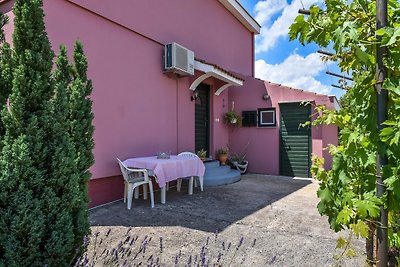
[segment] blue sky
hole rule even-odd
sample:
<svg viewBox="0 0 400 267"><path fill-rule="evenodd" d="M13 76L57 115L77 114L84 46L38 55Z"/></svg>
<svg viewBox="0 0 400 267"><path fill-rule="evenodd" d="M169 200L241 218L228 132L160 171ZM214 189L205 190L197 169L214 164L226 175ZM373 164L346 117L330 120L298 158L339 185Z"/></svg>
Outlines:
<svg viewBox="0 0 400 267"><path fill-rule="evenodd" d="M256 77L300 89L331 95L336 95L338 98L343 95L344 91L331 86L331 84L338 84L338 79L324 73L327 71L339 73L337 66L331 62L323 62L320 58L321 55L316 52L319 48L314 44L310 44L303 46L297 41L289 41L288 35L289 27L292 23L298 14L297 11L303 4L306 9L312 4L322 4L323 0L238 0L243 6L262 26L261 32L256 38L256 42L255 47L256 51L255 74Z"/></svg>

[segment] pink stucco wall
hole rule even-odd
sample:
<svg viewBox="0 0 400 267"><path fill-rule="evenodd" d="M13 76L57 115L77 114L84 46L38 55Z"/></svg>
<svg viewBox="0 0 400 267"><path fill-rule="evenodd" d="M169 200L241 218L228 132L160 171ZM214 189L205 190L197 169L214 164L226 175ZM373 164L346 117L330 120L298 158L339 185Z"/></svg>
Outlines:
<svg viewBox="0 0 400 267"><path fill-rule="evenodd" d="M188 1L176 0L161 1L157 0L135 1L127 0L113 1L68 0L68 1L89 9L94 12L164 44L170 42L177 42L195 52L195 56L204 60L215 63L226 69L248 75L252 75L254 62L253 57L253 35L221 4L215 0L192 0ZM50 0L58 2L66 0Z"/></svg>
<svg viewBox="0 0 400 267"><path fill-rule="evenodd" d="M90 191L96 205L120 197L122 181L118 182L119 169L116 163L116 157L122 158L153 155L165 150L174 153L194 150L194 102L190 101L191 92L188 88L197 76L202 73L196 72L196 77L175 79L163 75L161 64L164 43L175 41L194 51L195 56L233 72L240 73L245 80L243 87L231 87L218 96L213 95L222 82L212 78L204 81L211 86L210 97L210 155L215 157L215 150L228 144L233 152L240 152L248 143L247 152L250 172L273 174L279 174L279 101L313 100L317 104L330 104L328 97L294 90L252 78L254 57L253 35L216 0L164 1L149 0L145 1L122 0L117 3L110 1L64 0L44 0L45 18L48 36L56 53L61 42L66 45L71 56L75 40L79 39L83 44L89 63L88 74L93 82L94 90L92 94L94 115L95 163L91 170L95 180L91 181ZM236 111L249 110L265 107L276 107L278 126L273 128L249 128L229 129L223 122L223 115L232 108L233 102ZM321 150L336 136L333 129L325 130L325 126L313 129L313 152L323 156L327 153ZM13 13L9 12L10 24L5 27L7 40L11 41ZM1 11L10 11L13 1L8 1L0 5ZM117 188L111 193L103 196L102 192L108 188ZM267 91L271 97L267 102L261 98Z"/></svg>
<svg viewBox="0 0 400 267"><path fill-rule="evenodd" d="M141 2L121 1L118 5L96 1L77 1L55 0L45 0L44 5L46 26L49 38L56 53L60 44L65 44L72 55L74 40L78 39L83 43L89 64L88 75L93 81L94 90L92 94L95 132L95 146L94 150L95 164L91 170L94 178L108 177L120 174L115 162L116 157L122 158L153 155L161 151L169 151L176 153L194 149L194 102L190 101L191 92L188 88L193 79L186 78L174 79L169 78L162 73L161 62L164 43L174 41L182 44L193 50L196 56L228 68L251 74L252 70L252 36L218 1L170 1L166 2L152 1ZM213 94L217 88L215 79L210 79L206 82L211 85L210 149L211 156L216 148L227 144L228 136L227 130L221 126L223 110L222 103L228 99L228 91L217 97ZM7 40L11 42L12 22L6 28ZM9 1L0 8L10 10L13 1ZM191 16L182 15L183 10ZM13 14L9 11L10 22ZM239 55L232 58L232 54Z"/></svg>
<svg viewBox="0 0 400 267"><path fill-rule="evenodd" d="M243 86L230 89L229 101L235 103L235 110L239 113L244 110L256 110L260 108L276 107L276 119L277 123L276 127L267 128L245 127L237 129L231 129L229 140L230 147L232 152L243 152L246 147L246 157L249 162L248 172L271 174L275 175L279 174L279 118L280 114L279 107L279 102L294 102L309 101L317 105L325 105L329 108L334 108L328 96L327 96L294 89L249 77L245 77L245 81ZM325 168L329 168L331 163L331 159L329 154L322 149L331 144L337 144L337 127L333 126L316 126L312 128L312 153L326 158ZM270 97L266 102L262 97L266 92Z"/></svg>

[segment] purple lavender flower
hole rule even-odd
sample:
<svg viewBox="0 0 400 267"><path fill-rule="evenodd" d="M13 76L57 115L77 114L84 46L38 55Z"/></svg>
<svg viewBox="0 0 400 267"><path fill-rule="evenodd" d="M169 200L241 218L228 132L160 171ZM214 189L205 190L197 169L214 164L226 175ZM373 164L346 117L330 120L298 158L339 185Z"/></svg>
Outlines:
<svg viewBox="0 0 400 267"><path fill-rule="evenodd" d="M151 267L153 265L154 257L155 256L151 255L148 260L148 265L146 266Z"/></svg>
<svg viewBox="0 0 400 267"><path fill-rule="evenodd" d="M178 264L178 255L176 255L175 258L175 266L179 265Z"/></svg>
<svg viewBox="0 0 400 267"><path fill-rule="evenodd" d="M126 233L127 236L130 231L131 231L132 227L129 227Z"/></svg>
<svg viewBox="0 0 400 267"><path fill-rule="evenodd" d="M254 247L256 243L256 237L253 241L251 248L252 247Z"/></svg>
<svg viewBox="0 0 400 267"><path fill-rule="evenodd" d="M229 242L228 245L227 250L229 250L231 246L231 242Z"/></svg>
<svg viewBox="0 0 400 267"><path fill-rule="evenodd" d="M106 234L106 237L108 237L111 232L111 228L109 228Z"/></svg>
<svg viewBox="0 0 400 267"><path fill-rule="evenodd" d="M163 239L164 238L160 237L160 253L163 253Z"/></svg>
<svg viewBox="0 0 400 267"><path fill-rule="evenodd" d="M86 265L88 264L89 260L86 254L84 260L83 264Z"/></svg>
<svg viewBox="0 0 400 267"><path fill-rule="evenodd" d="M147 240L143 245L143 254L145 254L147 245Z"/></svg>
<svg viewBox="0 0 400 267"><path fill-rule="evenodd" d="M217 259L217 263L219 263L223 254L220 252L219 251Z"/></svg>
<svg viewBox="0 0 400 267"><path fill-rule="evenodd" d="M239 249L243 243L244 239L244 237L241 237L239 243L237 247L237 249Z"/></svg>
<svg viewBox="0 0 400 267"><path fill-rule="evenodd" d="M190 255L188 259L187 265L190 266L191 266L192 260L192 255Z"/></svg>

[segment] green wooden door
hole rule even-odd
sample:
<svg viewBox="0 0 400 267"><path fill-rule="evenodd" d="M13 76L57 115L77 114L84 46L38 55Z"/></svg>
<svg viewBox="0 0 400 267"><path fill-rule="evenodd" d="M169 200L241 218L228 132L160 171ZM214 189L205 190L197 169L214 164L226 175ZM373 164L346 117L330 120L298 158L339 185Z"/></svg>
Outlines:
<svg viewBox="0 0 400 267"><path fill-rule="evenodd" d="M195 102L195 150L197 151L203 149L207 150L207 157L209 154L209 105L210 99L209 95L210 89L208 85L201 83L196 89L198 93L198 98Z"/></svg>
<svg viewBox="0 0 400 267"><path fill-rule="evenodd" d="M298 125L309 120L311 113L311 108L309 105L305 106L298 103L279 103L280 111L280 174L287 176L310 177L311 151L311 131L310 127L301 127Z"/></svg>

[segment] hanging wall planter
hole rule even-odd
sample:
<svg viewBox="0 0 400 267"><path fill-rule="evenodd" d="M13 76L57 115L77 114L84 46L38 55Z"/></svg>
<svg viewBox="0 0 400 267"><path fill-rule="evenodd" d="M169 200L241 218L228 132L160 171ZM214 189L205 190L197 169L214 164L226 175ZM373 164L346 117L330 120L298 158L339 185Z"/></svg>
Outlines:
<svg viewBox="0 0 400 267"><path fill-rule="evenodd" d="M228 125L229 126L240 127L242 122L242 119L240 115L238 114L233 110L230 111L224 114L224 123Z"/></svg>

